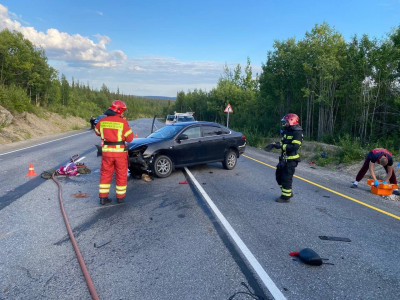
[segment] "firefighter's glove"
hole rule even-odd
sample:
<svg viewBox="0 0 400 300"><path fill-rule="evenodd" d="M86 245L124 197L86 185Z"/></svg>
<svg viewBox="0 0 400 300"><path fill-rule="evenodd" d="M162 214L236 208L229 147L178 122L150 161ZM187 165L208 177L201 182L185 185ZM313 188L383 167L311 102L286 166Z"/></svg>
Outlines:
<svg viewBox="0 0 400 300"><path fill-rule="evenodd" d="M375 186L378 186L379 185L379 181L377 180L375 180L374 183Z"/></svg>
<svg viewBox="0 0 400 300"><path fill-rule="evenodd" d="M273 150L271 149L275 147L274 146L273 144L269 144L265 146L264 149L264 150L269 152L269 151Z"/></svg>
<svg viewBox="0 0 400 300"><path fill-rule="evenodd" d="M388 184L388 182L386 181L381 182L384 184Z"/></svg>

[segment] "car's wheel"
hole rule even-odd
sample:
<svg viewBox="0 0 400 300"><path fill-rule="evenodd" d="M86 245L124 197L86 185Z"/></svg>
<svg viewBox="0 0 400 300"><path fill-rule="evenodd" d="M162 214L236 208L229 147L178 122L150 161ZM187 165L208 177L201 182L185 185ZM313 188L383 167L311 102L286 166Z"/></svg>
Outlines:
<svg viewBox="0 0 400 300"><path fill-rule="evenodd" d="M156 158L153 165L153 171L156 176L160 178L164 178L169 176L171 173L173 168L173 164L171 160L168 156L162 155L160 155L156 157Z"/></svg>
<svg viewBox="0 0 400 300"><path fill-rule="evenodd" d="M231 170L236 166L237 160L237 155L235 151L231 150L230 150L225 153L224 159L222 163L224 168L230 170Z"/></svg>

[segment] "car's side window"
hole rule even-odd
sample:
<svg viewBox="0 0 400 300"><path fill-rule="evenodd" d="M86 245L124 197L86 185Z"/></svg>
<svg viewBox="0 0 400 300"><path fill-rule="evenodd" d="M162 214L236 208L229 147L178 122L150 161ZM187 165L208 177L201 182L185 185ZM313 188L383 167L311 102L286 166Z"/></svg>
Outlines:
<svg viewBox="0 0 400 300"><path fill-rule="evenodd" d="M220 128L221 132L221 134L230 134L231 132L226 128Z"/></svg>
<svg viewBox="0 0 400 300"><path fill-rule="evenodd" d="M198 127L192 127L184 131L184 132L182 133L187 135L189 139L196 138L200 138L201 136L201 132L200 127L196 126Z"/></svg>
<svg viewBox="0 0 400 300"><path fill-rule="evenodd" d="M204 137L211 136L221 135L226 134L230 134L230 131L227 129L223 127L209 126L203 126L203 135Z"/></svg>
<svg viewBox="0 0 400 300"><path fill-rule="evenodd" d="M222 134L222 128L217 127L213 126L204 126L202 127L203 135L204 137L213 136L219 135Z"/></svg>

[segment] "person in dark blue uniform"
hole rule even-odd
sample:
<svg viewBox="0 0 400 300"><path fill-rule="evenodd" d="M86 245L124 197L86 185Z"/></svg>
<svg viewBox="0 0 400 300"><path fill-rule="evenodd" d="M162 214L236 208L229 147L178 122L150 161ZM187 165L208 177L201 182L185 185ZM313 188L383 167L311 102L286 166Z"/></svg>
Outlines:
<svg viewBox="0 0 400 300"><path fill-rule="evenodd" d="M299 123L299 117L293 113L287 113L282 119L281 141L270 144L265 147L265 150L270 151L272 148L281 149L281 155L279 158L279 162L276 168L276 180L281 190L281 196L275 201L281 203L286 203L290 202L290 198L293 197L292 185L293 177L296 168L300 160L300 156L298 152L301 146L303 139L303 130Z"/></svg>

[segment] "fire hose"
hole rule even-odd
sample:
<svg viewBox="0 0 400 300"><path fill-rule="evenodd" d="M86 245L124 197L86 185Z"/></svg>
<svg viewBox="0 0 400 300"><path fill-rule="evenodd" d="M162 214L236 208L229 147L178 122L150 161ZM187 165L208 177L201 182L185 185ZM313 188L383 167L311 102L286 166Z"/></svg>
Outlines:
<svg viewBox="0 0 400 300"><path fill-rule="evenodd" d="M96 291L93 283L87 268L84 262L83 257L80 251L72 230L69 224L67 216L65 212L65 211L62 199L62 190L61 186L58 181L54 178L55 174L54 172L51 179L57 184L59 191L59 192L58 196L61 210L65 223L69 236L77 257L79 263L87 284L90 293L92 297L92 299L96 300L100 299Z"/></svg>

